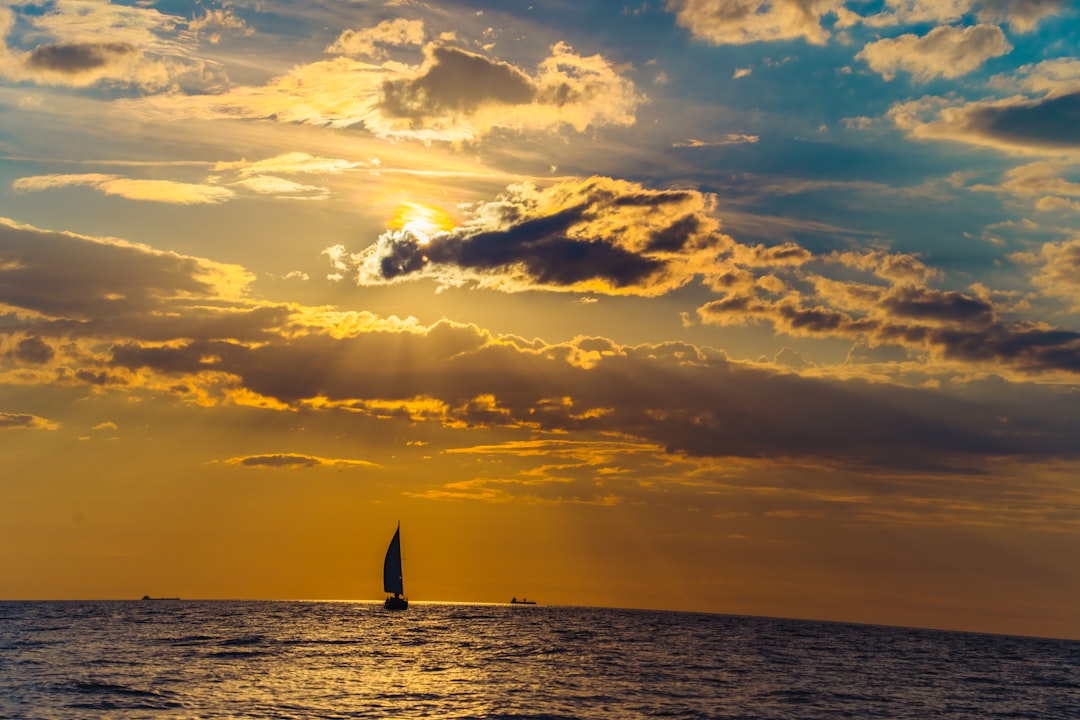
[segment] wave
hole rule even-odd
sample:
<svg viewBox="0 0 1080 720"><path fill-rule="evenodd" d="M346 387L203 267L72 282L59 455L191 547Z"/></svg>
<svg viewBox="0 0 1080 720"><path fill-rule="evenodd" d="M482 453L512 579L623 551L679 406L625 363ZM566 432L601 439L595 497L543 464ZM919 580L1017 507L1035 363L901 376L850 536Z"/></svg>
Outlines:
<svg viewBox="0 0 1080 720"><path fill-rule="evenodd" d="M173 693L161 690L149 690L128 685L98 680L82 680L61 684L57 689L62 693L74 697L69 699L65 706L72 708L99 710L130 710L134 709L161 710L180 708L182 704Z"/></svg>

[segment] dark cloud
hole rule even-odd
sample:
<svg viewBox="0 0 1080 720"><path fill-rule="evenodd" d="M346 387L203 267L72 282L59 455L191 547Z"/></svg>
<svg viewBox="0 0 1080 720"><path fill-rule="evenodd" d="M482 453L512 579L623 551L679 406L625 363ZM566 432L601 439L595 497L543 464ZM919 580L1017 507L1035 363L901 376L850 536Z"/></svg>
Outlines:
<svg viewBox="0 0 1080 720"><path fill-rule="evenodd" d="M247 281L247 275L238 268L121 242L100 240L0 222L0 303L52 317L76 320L99 320L149 312L179 297L219 298L222 292L235 290Z"/></svg>
<svg viewBox="0 0 1080 720"><path fill-rule="evenodd" d="M653 231L645 248L646 252L677 252L683 249L700 230L702 224L700 218L693 215L687 215L681 219L677 220L667 227Z"/></svg>
<svg viewBox="0 0 1080 720"><path fill-rule="evenodd" d="M762 267L787 265L796 266L804 264L813 259L813 254L808 250L793 242L786 242L768 247L760 245L752 246L738 246L736 253L739 261L745 265Z"/></svg>
<svg viewBox="0 0 1080 720"><path fill-rule="evenodd" d="M10 353L12 357L18 361L29 364L43 364L48 362L54 357L55 353L52 347L37 336L31 336L19 341L14 350Z"/></svg>
<svg viewBox="0 0 1080 720"><path fill-rule="evenodd" d="M26 414L20 414L0 412L0 428L24 428L29 427L33 424L34 416Z"/></svg>
<svg viewBox="0 0 1080 720"><path fill-rule="evenodd" d="M460 233L448 233L436 236L430 244L421 244L414 236L406 234L401 241L393 246L393 252L383 257L381 268L384 277L389 279L421 269L428 262L482 269L501 268L523 261L530 269L532 275L545 272L543 258L545 249L574 244L565 236L570 228L581 221L586 208L583 204L548 216L520 221L504 231L479 232L474 234Z"/></svg>
<svg viewBox="0 0 1080 720"><path fill-rule="evenodd" d="M996 318L992 304L982 299L959 293L912 287L902 287L886 297L881 305L892 314L901 317L907 317L921 320L960 323L988 324Z"/></svg>
<svg viewBox="0 0 1080 720"><path fill-rule="evenodd" d="M271 467L275 468L286 467L313 467L323 464L319 458L304 455L290 454L272 454L270 455L258 455L232 459L232 463L247 467Z"/></svg>
<svg viewBox="0 0 1080 720"><path fill-rule="evenodd" d="M122 379L103 371L96 372L85 369L75 371L74 376L78 381L88 385L102 386L111 385L123 385L124 381Z"/></svg>
<svg viewBox="0 0 1080 720"><path fill-rule="evenodd" d="M565 233L569 226L566 219L580 214L576 209L554 216L525 221L504 231L492 231L463 236L451 235L435 240L430 247L416 248L430 262L456 266L468 269L487 270L517 266L523 268L526 274L541 285L571 286L593 279L602 279L619 288L640 284L664 266L663 261L638 254L600 239L592 240L570 237Z"/></svg>
<svg viewBox="0 0 1080 720"><path fill-rule="evenodd" d="M840 334L843 330L851 331L858 328L859 321L846 313L822 307L804 308L787 303L776 305L777 316L783 319L784 323L797 334L806 333L827 335ZM736 306L723 307L723 311L756 312L761 308L757 302L748 299ZM721 310L720 302L708 305L711 311Z"/></svg>
<svg viewBox="0 0 1080 720"><path fill-rule="evenodd" d="M26 61L29 67L36 70L44 70L65 74L74 75L98 69L108 65L120 58L138 53L137 49L129 43L75 43L44 45L33 48Z"/></svg>
<svg viewBox="0 0 1080 720"><path fill-rule="evenodd" d="M212 369L233 376L240 387L299 409L309 401L371 415L441 423L452 426L519 428L553 433L581 432L634 438L663 445L670 452L703 457L782 458L863 467L939 470L980 467L998 457L1075 456L1080 448L1054 427L1040 428L1036 419L1015 435L992 404L957 399L939 391L851 381L820 380L762 370L730 361L718 353L682 343L625 347L603 338L586 338L567 345L539 346L508 338L494 338L473 327L440 323L426 333L369 333L347 338L312 336L242 348L219 356ZM196 361L208 348L191 346L138 354L140 368L176 374L182 355L191 370L206 369ZM117 366L136 357L130 349L115 356Z"/></svg>
<svg viewBox="0 0 1080 720"><path fill-rule="evenodd" d="M328 458L292 453L269 454L253 455L231 458L227 462L231 464L247 467L270 468L297 468L358 466L369 467L378 467L375 463L360 460Z"/></svg>
<svg viewBox="0 0 1080 720"><path fill-rule="evenodd" d="M358 267L358 282L374 284L411 277L436 277L451 284L482 283L484 278L499 278L495 284L503 290L543 289L658 295L686 284L696 276L716 272L715 256L730 239L718 232L718 221L708 213L710 198L696 191L646 191L638 185L604 178L563 183L541 191L528 187L511 188L495 202L477 204L461 227L422 238L407 230L386 232L376 244L354 257Z"/></svg>
<svg viewBox="0 0 1080 720"><path fill-rule="evenodd" d="M245 346L229 342L197 341L182 345L154 346L131 342L113 347L111 361L113 365L130 369L149 367L158 372L170 375L190 374L213 369L221 363L221 358L245 351Z"/></svg>
<svg viewBox="0 0 1080 720"><path fill-rule="evenodd" d="M9 429L19 430L22 429L56 429L57 424L40 417L31 414L0 412L0 430Z"/></svg>
<svg viewBox="0 0 1080 720"><path fill-rule="evenodd" d="M1080 373L1080 333L1059 329L1049 329L1027 322L1007 323L996 319L993 307L982 300L958 293L900 288L892 294L884 294L875 309L875 316L863 316L827 307L806 308L789 299L776 304L751 295L736 295L708 303L698 309L703 321L737 325L749 319L770 321L777 330L794 335L846 337L933 351L949 359L1000 365L1024 372L1037 373L1053 371Z"/></svg>
<svg viewBox="0 0 1080 720"><path fill-rule="evenodd" d="M432 63L423 74L413 79L383 82L380 108L390 116L420 118L452 112L471 112L488 102L511 105L528 104L533 101L536 90L528 76L507 63L491 60L480 55L450 47L436 47L431 50Z"/></svg>
<svg viewBox="0 0 1080 720"><path fill-rule="evenodd" d="M1034 372L1057 370L1080 374L1080 333L1056 329L1048 330L1036 327L996 325L983 332L946 329L932 333L931 341L943 349L946 356L970 361L1003 362Z"/></svg>
<svg viewBox="0 0 1080 720"><path fill-rule="evenodd" d="M1071 148L1080 147L1080 92L1067 94L1014 105L976 106L967 111L967 126L973 132L1009 143L1044 148Z"/></svg>
<svg viewBox="0 0 1080 720"><path fill-rule="evenodd" d="M652 429L655 438L666 440L669 449L697 456L714 457L788 458L916 469L927 469L980 463L997 454L1007 455L1025 451L1021 445L1008 442L996 447L988 433L967 425L966 412L974 411L942 395L895 387L873 387L854 380L842 383L806 379L790 374L768 374L731 366L722 382L713 381L700 387L701 398L666 415L663 424Z"/></svg>

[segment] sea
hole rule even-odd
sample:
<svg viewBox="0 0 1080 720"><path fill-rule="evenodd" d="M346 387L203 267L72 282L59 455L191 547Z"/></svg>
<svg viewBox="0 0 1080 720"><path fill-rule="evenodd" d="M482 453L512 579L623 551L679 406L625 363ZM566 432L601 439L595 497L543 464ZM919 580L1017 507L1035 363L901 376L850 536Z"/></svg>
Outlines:
<svg viewBox="0 0 1080 720"><path fill-rule="evenodd" d="M0 719L176 719L471 718L493 720L680 718L768 719L857 718L984 720L995 718L1080 719L1080 642L839 623L707 614L534 605L413 603L406 612L392 612L370 602L132 600L79 602L0 602Z"/></svg>

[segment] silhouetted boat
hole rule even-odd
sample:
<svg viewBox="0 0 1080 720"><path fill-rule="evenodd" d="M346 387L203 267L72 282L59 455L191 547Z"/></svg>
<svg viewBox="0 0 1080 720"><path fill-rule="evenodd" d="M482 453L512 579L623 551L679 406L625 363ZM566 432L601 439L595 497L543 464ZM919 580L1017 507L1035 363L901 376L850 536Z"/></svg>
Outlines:
<svg viewBox="0 0 1080 720"><path fill-rule="evenodd" d="M163 597L159 598L155 597L152 597L148 595L145 595L140 599L144 601L159 600L166 600L175 601L181 599L177 597Z"/></svg>
<svg viewBox="0 0 1080 720"><path fill-rule="evenodd" d="M387 610L404 610L408 608L408 599L404 596L400 539L400 523L388 547L384 562L384 592L393 593L393 595L385 599L384 606Z"/></svg>
<svg viewBox="0 0 1080 720"><path fill-rule="evenodd" d="M521 600L518 600L515 595L510 602L510 604L521 605L535 605L537 601L530 601L523 597Z"/></svg>

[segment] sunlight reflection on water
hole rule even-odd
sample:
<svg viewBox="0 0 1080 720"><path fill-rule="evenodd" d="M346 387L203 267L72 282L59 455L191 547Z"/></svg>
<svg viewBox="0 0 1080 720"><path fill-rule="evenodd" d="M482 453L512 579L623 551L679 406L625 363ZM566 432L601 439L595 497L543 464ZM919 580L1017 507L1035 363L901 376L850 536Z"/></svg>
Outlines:
<svg viewBox="0 0 1080 720"><path fill-rule="evenodd" d="M552 718L760 718L869 717L910 718L1080 718L1080 643L731 616L534 606L414 604L404 613L386 612L380 604L299 602L156 602L0 603L0 716L7 718L332 718L357 717Z"/></svg>

